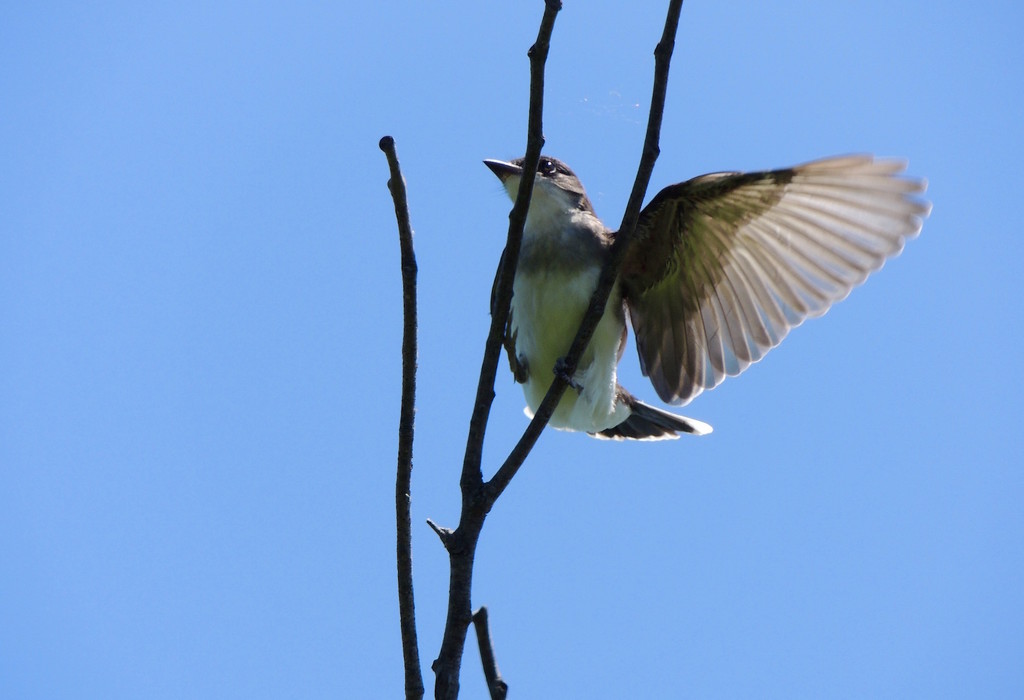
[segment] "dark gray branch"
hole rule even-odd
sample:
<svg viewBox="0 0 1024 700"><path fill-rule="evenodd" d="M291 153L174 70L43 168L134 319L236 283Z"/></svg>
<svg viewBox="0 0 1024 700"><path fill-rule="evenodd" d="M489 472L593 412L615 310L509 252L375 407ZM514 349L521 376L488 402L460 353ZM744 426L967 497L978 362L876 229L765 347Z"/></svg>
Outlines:
<svg viewBox="0 0 1024 700"><path fill-rule="evenodd" d="M451 529L439 526L430 519L429 518L425 521L431 529L436 533L447 550L453 534Z"/></svg>
<svg viewBox="0 0 1024 700"><path fill-rule="evenodd" d="M402 351L402 395L400 413L396 486L395 490L397 530L397 566L400 618L405 674L405 691L407 700L419 700L425 694L418 651L412 571L411 534L411 479L413 451L417 352L417 317L416 288L417 266L404 179L400 170L393 137L385 136L380 141L380 148L386 155L390 170L388 185L394 202L400 241L404 321Z"/></svg>
<svg viewBox="0 0 1024 700"><path fill-rule="evenodd" d="M494 396L494 382L508 318L514 277L538 163L544 142L542 123L544 86L544 69L555 19L561 8L561 0L545 0L545 9L537 39L528 52L531 74L527 145L520 187L511 213L506 245L497 271L491 323L486 343L464 460L461 485L465 494L465 489L479 486L483 481L481 468L483 441L490 409Z"/></svg>
<svg viewBox="0 0 1024 700"><path fill-rule="evenodd" d="M646 137L635 183L611 251L578 332L563 364L565 371L556 375L549 390L523 435L506 460L487 484L485 509L489 509L504 490L520 467L552 415L574 372L602 316L623 259L634 233L639 214L655 163L660 151L659 142L672 52L683 0L671 0L661 40L655 50L655 75Z"/></svg>
<svg viewBox="0 0 1024 700"><path fill-rule="evenodd" d="M481 606L472 616L478 642L479 649L486 682L492 700L505 700L507 693L508 687L500 675L494 654L490 632L487 607Z"/></svg>
<svg viewBox="0 0 1024 700"><path fill-rule="evenodd" d="M449 605L441 649L431 668L435 671L435 698L453 700L458 696L460 671L467 631L471 618L471 593L473 562L480 530L490 506L486 499L481 469L483 439L494 392L493 388L507 320L514 276L534 179L543 143L542 129L544 69L555 19L561 7L560 0L546 0L537 39L529 51L531 71L530 106L526 161L517 199L511 213L507 243L498 272L492 319L485 350L460 482L463 497L459 527L444 540L450 560Z"/></svg>
<svg viewBox="0 0 1024 700"><path fill-rule="evenodd" d="M555 17L562 6L558 0L546 0L545 11L536 43L530 48L531 82L529 130L523 176L510 218L508 240L497 275L491 323L472 417L460 484L463 497L459 526L453 531L432 525L449 553L451 567L448 614L440 652L432 667L436 674L435 697L452 700L458 696L460 670L468 624L475 619L471 612L471 592L473 565L479 535L486 515L524 461L551 416L602 315L635 226L659 149L658 145L670 63L682 0L671 0L662 38L655 52L655 78L647 134L636 181L615 242L572 347L562 364L566 370L556 376L548 393L517 445L490 481L483 482L481 466L484 433L494 395L494 381L505 332L514 279L530 196L543 142L542 128L544 68ZM491 666L498 677L490 643L481 652L486 675ZM488 682L493 694L497 687ZM502 680L501 692L508 690Z"/></svg>

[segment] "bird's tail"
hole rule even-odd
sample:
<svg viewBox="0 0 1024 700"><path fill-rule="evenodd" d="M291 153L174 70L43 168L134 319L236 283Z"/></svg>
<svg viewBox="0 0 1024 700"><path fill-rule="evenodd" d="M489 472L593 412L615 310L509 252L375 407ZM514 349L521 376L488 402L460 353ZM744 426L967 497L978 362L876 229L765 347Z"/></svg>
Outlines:
<svg viewBox="0 0 1024 700"><path fill-rule="evenodd" d="M617 400L629 406L630 414L624 421L613 427L591 434L597 438L617 440L629 439L642 440L654 440L675 439L679 437L679 433L702 435L712 433L712 426L701 421L667 412L641 402L619 386Z"/></svg>

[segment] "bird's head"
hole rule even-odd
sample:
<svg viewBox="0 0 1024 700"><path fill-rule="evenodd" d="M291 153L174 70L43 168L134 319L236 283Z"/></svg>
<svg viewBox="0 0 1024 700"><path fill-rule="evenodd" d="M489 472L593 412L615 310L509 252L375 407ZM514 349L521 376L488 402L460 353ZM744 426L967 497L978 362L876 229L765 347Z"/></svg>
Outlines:
<svg viewBox="0 0 1024 700"><path fill-rule="evenodd" d="M543 155L539 161L530 204L529 218L535 220L552 218L569 217L580 211L593 212L593 208L579 179L566 164L555 158ZM518 158L508 162L490 159L483 161L501 181L513 202L517 195L522 177L524 158Z"/></svg>

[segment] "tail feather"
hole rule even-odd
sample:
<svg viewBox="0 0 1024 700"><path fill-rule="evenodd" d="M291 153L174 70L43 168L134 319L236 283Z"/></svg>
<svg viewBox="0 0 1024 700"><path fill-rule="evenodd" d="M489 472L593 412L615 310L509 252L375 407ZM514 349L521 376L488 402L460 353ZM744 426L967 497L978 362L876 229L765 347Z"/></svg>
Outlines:
<svg viewBox="0 0 1024 700"><path fill-rule="evenodd" d="M670 413L653 407L641 402L620 387L617 399L630 407L630 414L624 421L613 427L591 434L595 437L604 439L621 440L625 439L650 440L678 439L680 432L701 435L712 433L712 427L701 421Z"/></svg>

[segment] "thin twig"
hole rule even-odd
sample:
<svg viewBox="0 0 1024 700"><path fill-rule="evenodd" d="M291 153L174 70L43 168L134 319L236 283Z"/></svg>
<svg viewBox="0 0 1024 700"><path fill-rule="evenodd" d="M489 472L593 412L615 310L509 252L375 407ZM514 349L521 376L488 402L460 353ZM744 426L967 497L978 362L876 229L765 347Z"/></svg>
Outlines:
<svg viewBox="0 0 1024 700"><path fill-rule="evenodd" d="M489 626L488 612L486 607L482 606L473 614L472 618L477 638L486 683L492 700L503 700L507 697L508 686L500 675L495 658Z"/></svg>
<svg viewBox="0 0 1024 700"><path fill-rule="evenodd" d="M529 52L531 71L530 107L526 161L517 199L510 216L509 234L498 275L491 324L485 350L460 482L462 493L462 509L459 526L445 542L450 560L449 604L440 653L432 665L435 675L435 698L454 700L459 693L459 678L467 631L471 618L471 590L473 565L478 537L489 506L482 508L486 501L481 468L483 439L494 392L494 383L506 325L513 281L534 178L543 142L542 122L544 69L555 19L561 8L560 0L545 0L545 9L536 40Z"/></svg>
<svg viewBox="0 0 1024 700"><path fill-rule="evenodd" d="M485 510L489 510L519 469L550 418L567 386L566 378L572 376L602 316L625 254L632 239L655 162L660 152L659 144L672 52L683 0L670 0L662 37L655 51L655 75L646 137L636 179L618 232L578 332L564 360L565 372L556 375L545 397L523 435L506 460L487 484Z"/></svg>
<svg viewBox="0 0 1024 700"><path fill-rule="evenodd" d="M623 258L631 239L659 149L658 144L664 106L669 66L682 0L671 0L662 39L655 51L656 68L648 130L635 184L615 242L574 342L563 363L566 371L556 376L544 400L518 443L491 480L484 484L480 465L484 432L493 396L493 385L506 324L513 280L534 177L543 141L541 126L543 89L543 71L554 19L561 6L559 0L546 0L546 6L537 41L531 49L531 99L528 144L519 191L510 219L509 237L498 273L490 328L460 483L463 496L459 527L443 540L449 553L451 567L448 614L441 650L432 667L436 674L435 697L452 700L458 696L460 670L467 627L472 618L470 604L473 565L478 538L486 515L520 467L550 418L602 315Z"/></svg>
<svg viewBox="0 0 1024 700"><path fill-rule="evenodd" d="M385 136L380 141L380 148L386 155L390 170L389 188L394 202L400 240L404 322L402 350L402 393L400 413L396 484L397 562L400 621L405 671L405 690L407 700L418 700L425 695L418 650L412 571L411 532L411 479L413 451L417 356L417 319L416 286L417 268L405 184L399 165L393 137Z"/></svg>
<svg viewBox="0 0 1024 700"><path fill-rule="evenodd" d="M459 676L469 623L472 617L471 594L476 543L488 508L480 508L486 501L480 468L484 432L495 392L495 383L512 293L512 285L531 193L544 141L542 122L544 111L544 67L557 14L561 7L560 0L546 0L537 41L529 49L530 80L529 99L529 121L524 170L515 204L509 217L509 232L502 263L499 270L495 304L483 356L460 483L462 490L462 515L457 529L444 543L449 554L451 573L449 581L449 604L440 651L432 666L435 674L434 697L453 700L459 696Z"/></svg>
<svg viewBox="0 0 1024 700"><path fill-rule="evenodd" d="M442 527L433 522L429 517L426 522L431 529L437 534L443 545L448 549L448 544L453 534L452 530L448 528Z"/></svg>
<svg viewBox="0 0 1024 700"><path fill-rule="evenodd" d="M463 489L483 483L481 467L483 441L490 409L494 396L494 382L508 318L513 284L525 223L544 139L542 126L544 85L544 69L555 19L561 8L561 0L547 0L537 39L528 52L531 73L527 144L521 181L515 202L509 216L510 220L506 244L496 275L491 325L485 347L484 355L470 427L462 474Z"/></svg>

